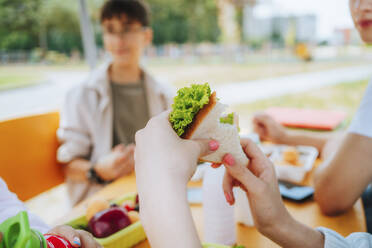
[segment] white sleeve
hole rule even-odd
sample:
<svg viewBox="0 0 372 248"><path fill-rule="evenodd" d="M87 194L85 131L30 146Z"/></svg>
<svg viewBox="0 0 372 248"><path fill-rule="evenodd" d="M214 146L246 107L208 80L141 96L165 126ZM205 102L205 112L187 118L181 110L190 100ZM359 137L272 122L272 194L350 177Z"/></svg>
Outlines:
<svg viewBox="0 0 372 248"><path fill-rule="evenodd" d="M349 128L349 132L372 138L372 81L371 81L368 86L364 96L357 112Z"/></svg>
<svg viewBox="0 0 372 248"><path fill-rule="evenodd" d="M372 248L372 235L368 233L353 233L347 237L345 238L336 232L332 230L322 227L316 229L321 232L324 236L325 239L324 248L357 248L361 247L366 248Z"/></svg>
<svg viewBox="0 0 372 248"><path fill-rule="evenodd" d="M27 211L29 218L29 222L32 229L40 231L41 233L45 233L50 229L48 225L43 222L40 218L33 214L28 211L25 206L18 198L15 194L10 192L5 182L0 177L0 223L4 222L7 219L16 215L22 211Z"/></svg>
<svg viewBox="0 0 372 248"><path fill-rule="evenodd" d="M57 152L57 160L62 163L67 163L76 158L88 158L89 157L92 144L91 132L94 121L91 111L95 106L90 106L96 101L94 93L89 92L80 86L69 91L66 95L60 116L60 126L57 132L58 138L61 144Z"/></svg>

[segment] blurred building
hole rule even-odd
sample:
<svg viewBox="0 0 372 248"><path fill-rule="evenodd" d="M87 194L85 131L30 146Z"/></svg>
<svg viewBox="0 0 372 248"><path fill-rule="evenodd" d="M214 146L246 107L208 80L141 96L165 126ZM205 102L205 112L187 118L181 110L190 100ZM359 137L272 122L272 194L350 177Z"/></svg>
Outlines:
<svg viewBox="0 0 372 248"><path fill-rule="evenodd" d="M236 20L236 11L235 4L233 1L229 0L218 0L219 11L219 15L218 19L219 21L219 25L221 29L221 42L225 44L237 44L239 41L239 31L238 26Z"/></svg>
<svg viewBox="0 0 372 248"><path fill-rule="evenodd" d="M317 19L315 15L291 16L277 16L266 18L255 18L252 12L254 10L249 6L245 6L244 13L243 33L245 41L258 40L269 40L276 41L291 45L293 43L299 42L314 43L316 42L316 38L314 34L316 33L316 25Z"/></svg>
<svg viewBox="0 0 372 248"><path fill-rule="evenodd" d="M356 45L361 44L361 40L359 34L357 30L353 28L345 28L341 29L335 29L332 37L329 44L338 46L345 45Z"/></svg>

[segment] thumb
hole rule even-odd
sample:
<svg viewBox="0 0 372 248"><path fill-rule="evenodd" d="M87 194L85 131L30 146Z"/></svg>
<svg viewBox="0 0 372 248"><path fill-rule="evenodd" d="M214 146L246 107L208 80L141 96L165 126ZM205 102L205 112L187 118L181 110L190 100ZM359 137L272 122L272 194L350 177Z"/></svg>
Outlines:
<svg viewBox="0 0 372 248"><path fill-rule="evenodd" d="M206 156L218 150L219 146L219 142L215 140L201 139L197 139L192 141L195 143L199 152L199 158L202 157Z"/></svg>

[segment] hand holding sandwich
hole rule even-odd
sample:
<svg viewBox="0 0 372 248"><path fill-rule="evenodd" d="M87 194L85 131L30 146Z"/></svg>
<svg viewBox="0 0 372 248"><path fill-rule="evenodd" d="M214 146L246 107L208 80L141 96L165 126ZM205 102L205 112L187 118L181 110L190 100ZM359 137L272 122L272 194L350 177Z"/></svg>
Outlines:
<svg viewBox="0 0 372 248"><path fill-rule="evenodd" d="M185 140L180 138L173 130L169 122L169 112L165 112L160 115L150 120L146 127L136 133L135 167L136 173L137 189L139 194L140 208L140 217L148 238L152 247L172 248L175 247L181 248L202 247L196 231L188 204L187 199L187 183L196 169L198 158L205 155L209 154L218 149L218 142L211 140Z"/></svg>
<svg viewBox="0 0 372 248"><path fill-rule="evenodd" d="M196 168L199 157L210 154L219 148L218 142L211 140L188 140L182 139L176 135L169 122L169 111L166 111L150 120L145 128L136 133L136 140L137 148L135 152L135 157L136 165L139 164L142 166L136 166L136 171L137 179L142 176L146 177L146 181L154 181L159 182L159 179L169 179L179 182L185 186L194 173Z"/></svg>
<svg viewBox="0 0 372 248"><path fill-rule="evenodd" d="M231 204L235 203L232 193L233 186L240 186L247 192L255 222L259 231L283 247L323 247L324 239L321 233L305 226L293 219L285 208L281 200L274 169L272 164L254 144L248 140L240 141L237 128L231 120L231 114L226 117L220 118L225 106L219 102L214 93L210 91L209 85L193 85L179 90L178 95L175 99L172 112L166 112L150 120L146 127L135 134L137 147L135 153L137 184L139 194L141 220L152 247L201 247L200 241L193 222L187 199L187 183L195 170L198 159L215 163L224 163L227 171L223 185L227 200Z"/></svg>
<svg viewBox="0 0 372 248"><path fill-rule="evenodd" d="M323 247L324 241L323 235L319 232L300 223L293 219L286 209L282 201L273 165L269 159L265 156L253 142L248 139L242 139L241 142L243 149L250 161L248 166L243 166L235 163L235 159L230 154L226 154L223 160L226 170L223 187L227 200L230 204L234 203L232 188L238 186L245 190L247 194L256 228L264 235L283 247Z"/></svg>

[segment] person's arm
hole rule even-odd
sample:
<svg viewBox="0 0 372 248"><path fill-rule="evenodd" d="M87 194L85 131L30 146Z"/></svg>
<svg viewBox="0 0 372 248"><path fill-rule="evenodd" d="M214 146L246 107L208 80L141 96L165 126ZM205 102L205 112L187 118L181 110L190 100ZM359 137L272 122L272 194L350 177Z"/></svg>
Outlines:
<svg viewBox="0 0 372 248"><path fill-rule="evenodd" d="M91 165L90 161L80 158L78 158L73 160L65 166L65 171L66 177L74 181L86 181L88 180L87 175L92 165Z"/></svg>
<svg viewBox="0 0 372 248"><path fill-rule="evenodd" d="M277 122L271 117L265 114L256 114L253 120L254 131L260 136L261 140L266 141L272 142L278 144L284 144L294 146L303 145L308 146L312 146L318 149L319 152L323 158L329 157L338 146L338 138L343 136L339 133L327 134L310 132L306 131L288 130Z"/></svg>
<svg viewBox="0 0 372 248"><path fill-rule="evenodd" d="M152 176L157 179L156 182L150 182L148 181L144 184L138 185L138 189L140 197L140 211L141 219L152 247L157 247L166 248L177 247L192 248L201 247L200 242L192 217L187 198L187 189L186 184L180 184L168 176L167 176L157 174ZM184 166L181 164L174 164L174 166ZM152 190L145 190L144 187L148 187Z"/></svg>
<svg viewBox="0 0 372 248"><path fill-rule="evenodd" d="M67 239L74 247L91 248L101 248L102 246L97 243L94 239L92 235L82 230L76 230L68 226L64 225L52 228L52 229L46 224L37 216L29 212L22 201L21 202L14 193L10 192L5 182L0 178L0 223L18 214L19 212L24 211L28 212L29 222L31 228L39 231L44 234L46 233L58 235L63 237ZM0 244L2 237L2 233L0 233Z"/></svg>
<svg viewBox="0 0 372 248"><path fill-rule="evenodd" d="M69 180L81 182L87 181L87 173L93 165L98 176L107 181L113 180L132 172L134 167L134 145L123 146L119 145L112 149L110 153L98 159L98 161L90 161L89 158L92 148L93 143L91 139L95 126L93 125L97 102L96 95L88 90L80 87L69 91L66 95L66 99L61 112L60 126L57 132L58 138L61 144L57 152L57 158L59 162L65 166L65 170L66 176Z"/></svg>
<svg viewBox="0 0 372 248"><path fill-rule="evenodd" d="M282 201L275 173L274 167L271 162L260 150L253 142L248 139L242 139L241 143L245 153L250 160L249 164L246 166L239 165L235 163L235 159L229 154L224 157L223 162L226 169L223 186L227 201L232 205L235 201L233 190L233 186L239 186L246 191L255 225L258 231L282 247L291 248L303 247L304 248L323 248L324 238L320 232L309 227L293 219L286 209Z"/></svg>
<svg viewBox="0 0 372 248"><path fill-rule="evenodd" d="M23 202L18 199L18 198L14 193L10 192L5 182L0 177L0 223L1 223L9 218L14 216L18 214L19 212L24 211L28 211ZM30 226L34 229L44 233L49 229L48 225L41 219L37 216L33 214L29 213L29 218Z"/></svg>
<svg viewBox="0 0 372 248"><path fill-rule="evenodd" d="M372 179L372 138L356 134L350 133L347 134L338 150L330 160L326 162L317 169L314 177L315 195L314 193L315 199L324 213L328 215L333 215L341 213L351 208L360 196Z"/></svg>
<svg viewBox="0 0 372 248"><path fill-rule="evenodd" d="M332 135L326 134L312 133L304 131L300 131L286 130L286 135L282 138L281 143L293 146L303 145L308 146L312 146L316 148L317 148L317 150L321 152L329 140L331 136Z"/></svg>
<svg viewBox="0 0 372 248"><path fill-rule="evenodd" d="M201 155L205 155L219 148L215 140L213 144L203 141L198 141L184 140L177 136L169 122L169 112L165 112L160 115L151 119L145 128L136 133L135 167L137 187L139 196L140 206L140 217L150 243L153 248L193 248L202 247L194 225L190 209L187 200L187 183L195 171L198 159Z"/></svg>
<svg viewBox="0 0 372 248"><path fill-rule="evenodd" d="M120 177L128 174L132 172L134 168L134 152L135 146L133 145L123 146L125 145L117 145L112 151L112 152L98 160L94 165L89 161L85 159L79 158L73 160L67 164L65 169L67 177L71 180L78 181L87 181L87 173L93 166L95 171L99 177L106 181L114 180Z"/></svg>

